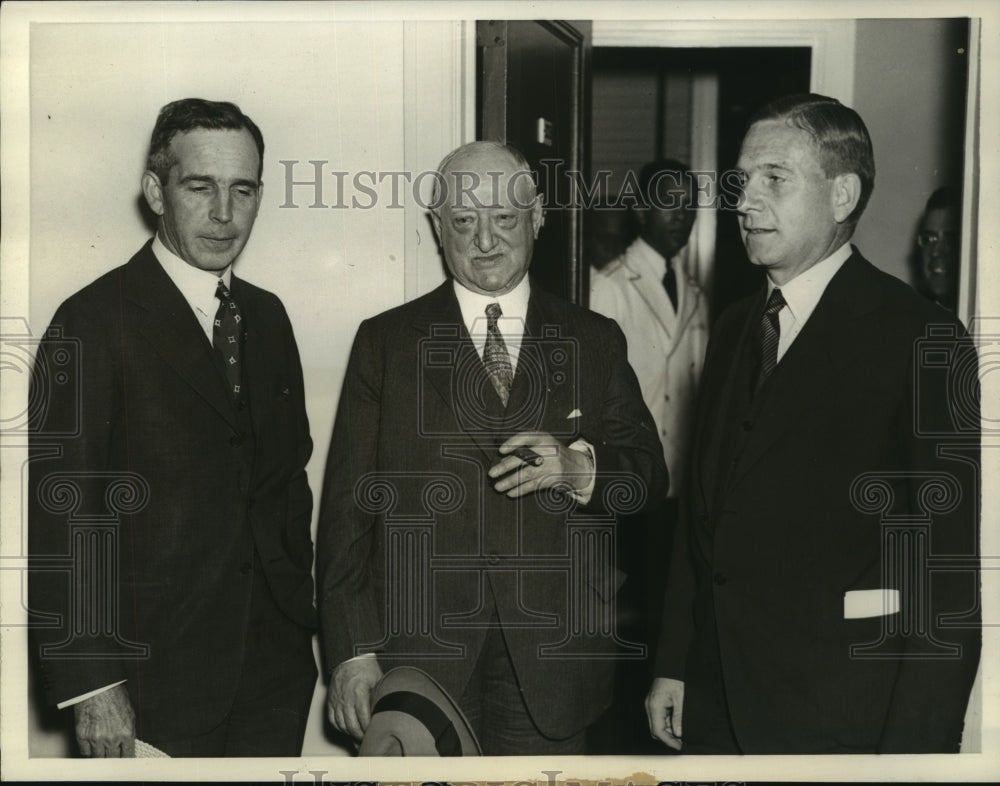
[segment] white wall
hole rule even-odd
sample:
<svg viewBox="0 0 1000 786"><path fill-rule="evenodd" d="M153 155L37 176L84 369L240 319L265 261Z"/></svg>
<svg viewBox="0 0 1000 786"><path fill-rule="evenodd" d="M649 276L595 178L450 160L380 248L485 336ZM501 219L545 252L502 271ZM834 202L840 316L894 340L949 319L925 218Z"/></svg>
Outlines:
<svg viewBox="0 0 1000 786"><path fill-rule="evenodd" d="M322 201L336 204L336 182L329 171L346 171L344 201L370 199L352 187L353 173L432 170L444 154L467 137L466 95L470 26L457 22L355 21L264 22L141 22L36 24L30 30L30 325L33 335L41 334L61 300L108 270L127 261L150 234L136 205L148 142L158 109L169 100L189 96L235 101L261 128L266 142L263 202L250 242L235 268L238 275L279 294L290 313L304 366L307 405L316 448L307 472L318 499L334 412L353 335L360 320L437 286L444 272L424 212L403 189L400 200L406 208L392 208L389 180L379 189L380 203L372 209L313 208L315 188L297 185L291 193L295 208L286 206L286 160L299 160L292 173L295 180L313 179L311 160L327 160ZM336 754L321 734L321 684L307 735L306 754ZM34 754L59 753L65 745L61 734L40 734Z"/></svg>
<svg viewBox="0 0 1000 786"><path fill-rule="evenodd" d="M872 137L876 163L876 184L873 196L853 240L873 263L912 285L914 278L908 259L914 247L917 224L930 194L940 185L962 186L962 122L964 117L966 84L963 72L967 60L960 19L867 19L856 22L854 107L864 119Z"/></svg>

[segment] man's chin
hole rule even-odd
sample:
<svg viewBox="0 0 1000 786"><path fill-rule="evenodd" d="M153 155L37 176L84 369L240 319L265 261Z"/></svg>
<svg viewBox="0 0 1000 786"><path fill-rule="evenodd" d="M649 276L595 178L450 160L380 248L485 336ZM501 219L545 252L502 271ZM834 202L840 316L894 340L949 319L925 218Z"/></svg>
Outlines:
<svg viewBox="0 0 1000 786"><path fill-rule="evenodd" d="M221 274L233 263L234 259L233 255L217 256L199 255L194 261L186 260L190 264L195 267L204 271Z"/></svg>

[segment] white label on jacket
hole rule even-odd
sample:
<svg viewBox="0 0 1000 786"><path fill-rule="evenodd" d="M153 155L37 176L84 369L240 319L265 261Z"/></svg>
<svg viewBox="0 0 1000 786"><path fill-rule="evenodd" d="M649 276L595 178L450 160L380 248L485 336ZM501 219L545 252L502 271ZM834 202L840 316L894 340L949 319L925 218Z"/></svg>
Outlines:
<svg viewBox="0 0 1000 786"><path fill-rule="evenodd" d="M899 591L895 589L848 590L844 595L844 619L853 619L883 616L899 612Z"/></svg>

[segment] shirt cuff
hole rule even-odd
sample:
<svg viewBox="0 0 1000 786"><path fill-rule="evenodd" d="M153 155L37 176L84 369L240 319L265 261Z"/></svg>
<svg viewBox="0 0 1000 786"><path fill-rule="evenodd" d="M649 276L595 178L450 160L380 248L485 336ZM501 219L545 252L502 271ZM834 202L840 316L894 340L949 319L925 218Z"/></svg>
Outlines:
<svg viewBox="0 0 1000 786"><path fill-rule="evenodd" d="M116 686L124 684L127 680L122 680L115 683L96 689L84 694L59 703L56 705L58 709L63 709L67 708L106 691Z"/></svg>
<svg viewBox="0 0 1000 786"><path fill-rule="evenodd" d="M596 483L596 459L593 447L590 443L583 439L579 439L569 445L568 448L585 454L589 459L591 475L588 484L582 489L577 489L567 492L569 496L582 505L588 504L593 493Z"/></svg>

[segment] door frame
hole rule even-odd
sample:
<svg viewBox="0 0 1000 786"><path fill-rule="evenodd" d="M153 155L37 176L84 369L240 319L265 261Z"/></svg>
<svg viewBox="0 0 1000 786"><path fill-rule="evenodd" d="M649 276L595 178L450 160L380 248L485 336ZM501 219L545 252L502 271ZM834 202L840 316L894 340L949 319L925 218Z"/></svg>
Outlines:
<svg viewBox="0 0 1000 786"><path fill-rule="evenodd" d="M593 47L721 48L726 47L810 47L812 54L809 90L836 98L846 105L852 105L854 88L856 20L803 20L593 20Z"/></svg>

